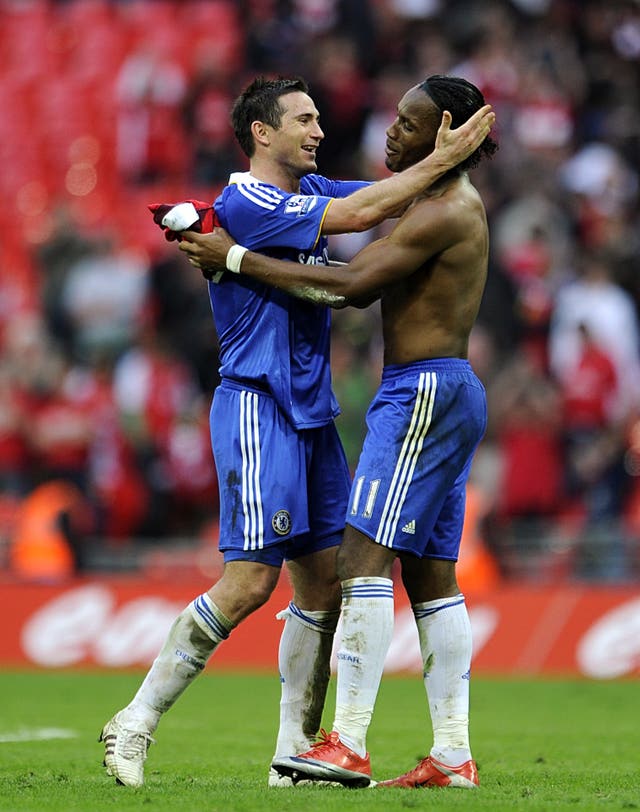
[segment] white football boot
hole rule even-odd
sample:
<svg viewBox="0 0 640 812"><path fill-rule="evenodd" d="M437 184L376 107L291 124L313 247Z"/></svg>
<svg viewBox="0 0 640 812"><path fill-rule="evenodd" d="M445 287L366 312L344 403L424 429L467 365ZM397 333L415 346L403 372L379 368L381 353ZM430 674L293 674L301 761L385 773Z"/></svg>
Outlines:
<svg viewBox="0 0 640 812"><path fill-rule="evenodd" d="M140 728L130 727L122 722L122 710L104 725L99 740L105 744L105 753L103 765L106 769L107 774L115 778L117 783L132 787L141 787L144 783L144 764L150 744L155 742L148 730Z"/></svg>

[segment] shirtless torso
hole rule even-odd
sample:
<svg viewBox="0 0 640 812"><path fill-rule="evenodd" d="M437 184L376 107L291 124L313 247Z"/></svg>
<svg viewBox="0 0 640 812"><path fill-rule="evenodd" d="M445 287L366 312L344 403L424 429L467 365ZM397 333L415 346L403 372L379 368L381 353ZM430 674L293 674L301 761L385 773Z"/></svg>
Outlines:
<svg viewBox="0 0 640 812"><path fill-rule="evenodd" d="M432 190L416 200L384 241L385 263L395 261L399 270L398 278L383 288L381 295L385 364L402 364L417 360L444 357L466 358L469 335L476 318L486 279L488 247L488 230L482 201L467 175L445 181L445 188ZM421 256L424 262L412 273L404 277L402 270L415 264ZM361 259L366 260L366 248Z"/></svg>

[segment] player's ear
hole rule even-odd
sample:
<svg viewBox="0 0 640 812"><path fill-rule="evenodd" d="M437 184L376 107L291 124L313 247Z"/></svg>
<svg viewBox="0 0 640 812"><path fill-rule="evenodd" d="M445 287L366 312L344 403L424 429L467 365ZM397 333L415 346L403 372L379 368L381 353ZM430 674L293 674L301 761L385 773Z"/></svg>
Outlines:
<svg viewBox="0 0 640 812"><path fill-rule="evenodd" d="M268 146L270 142L269 133L269 129L267 125L260 121L254 121L251 125L251 132L256 143L264 146Z"/></svg>

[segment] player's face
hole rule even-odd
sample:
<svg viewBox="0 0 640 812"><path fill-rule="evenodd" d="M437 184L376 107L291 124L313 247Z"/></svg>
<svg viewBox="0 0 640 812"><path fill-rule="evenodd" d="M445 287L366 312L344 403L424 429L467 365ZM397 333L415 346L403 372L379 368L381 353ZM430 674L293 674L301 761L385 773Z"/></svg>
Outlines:
<svg viewBox="0 0 640 812"><path fill-rule="evenodd" d="M398 104L396 119L386 132L385 164L391 171L398 172L414 164L433 151L437 132L441 121L441 113L431 99L418 87L414 87L405 94Z"/></svg>
<svg viewBox="0 0 640 812"><path fill-rule="evenodd" d="M294 92L280 97L280 103L284 111L282 116L280 129L271 131L271 156L297 178L317 170L316 150L325 135L319 125L319 114L312 99L306 94L301 92Z"/></svg>

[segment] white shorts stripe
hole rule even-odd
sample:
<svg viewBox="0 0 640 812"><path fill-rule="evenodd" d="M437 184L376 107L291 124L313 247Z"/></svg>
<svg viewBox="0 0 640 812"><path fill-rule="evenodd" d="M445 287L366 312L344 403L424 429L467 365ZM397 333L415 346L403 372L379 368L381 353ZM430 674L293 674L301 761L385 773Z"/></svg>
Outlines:
<svg viewBox="0 0 640 812"><path fill-rule="evenodd" d="M431 422L437 386L436 372L423 373L419 376L418 391L409 429L406 435L398 458L381 517L375 540L383 546L392 547L400 515L423 444Z"/></svg>
<svg viewBox="0 0 640 812"><path fill-rule="evenodd" d="M255 456L254 487L256 499L256 506L258 523L257 526L257 545L259 549L263 549L264 539L263 510L261 489L260 484L261 457L258 410L258 395L253 395L253 405L251 417L254 428L254 432L255 442L254 446Z"/></svg>
<svg viewBox="0 0 640 812"><path fill-rule="evenodd" d="M259 430L257 412L258 398L257 394L245 390L241 392L240 407L240 438L242 461L242 500L244 516L244 550L262 549L263 545L263 528L262 505L259 476L260 466Z"/></svg>

